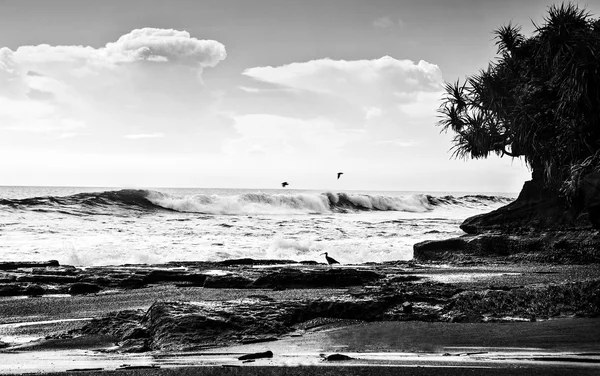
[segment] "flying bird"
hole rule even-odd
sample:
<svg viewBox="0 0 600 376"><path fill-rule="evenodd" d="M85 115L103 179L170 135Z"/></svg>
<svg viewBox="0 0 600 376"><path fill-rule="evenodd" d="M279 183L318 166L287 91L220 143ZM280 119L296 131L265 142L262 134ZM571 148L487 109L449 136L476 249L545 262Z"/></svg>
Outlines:
<svg viewBox="0 0 600 376"><path fill-rule="evenodd" d="M338 172L337 175L337 179L341 178L340 177L343 173L344 172Z"/></svg>
<svg viewBox="0 0 600 376"><path fill-rule="evenodd" d="M281 184L284 189L288 184L289 186L288 182L282 182Z"/></svg>
<svg viewBox="0 0 600 376"><path fill-rule="evenodd" d="M325 255L326 260L329 265L331 266L333 264L340 264L339 262L331 257L329 257L327 252L321 254L324 255Z"/></svg>

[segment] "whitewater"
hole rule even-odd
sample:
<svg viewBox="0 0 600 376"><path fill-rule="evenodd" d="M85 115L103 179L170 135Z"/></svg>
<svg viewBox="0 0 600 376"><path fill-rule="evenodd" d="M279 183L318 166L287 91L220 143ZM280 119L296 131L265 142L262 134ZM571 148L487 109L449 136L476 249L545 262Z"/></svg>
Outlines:
<svg viewBox="0 0 600 376"><path fill-rule="evenodd" d="M467 217L491 211L514 200L511 194L487 194L396 192L345 192L298 190L202 189L132 189L53 187L0 187L0 261L57 259L61 264L81 266L156 263L180 260L187 261L217 261L234 258L281 259L299 261L309 260L324 261L320 253L327 252L342 263L350 264L412 259L412 246L419 241L446 238L463 234L458 225Z"/></svg>

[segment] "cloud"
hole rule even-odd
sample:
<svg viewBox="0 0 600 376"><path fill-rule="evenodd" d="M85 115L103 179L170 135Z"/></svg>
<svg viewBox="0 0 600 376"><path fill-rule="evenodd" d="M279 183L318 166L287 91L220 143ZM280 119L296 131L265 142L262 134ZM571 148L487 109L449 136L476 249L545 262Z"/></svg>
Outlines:
<svg viewBox="0 0 600 376"><path fill-rule="evenodd" d="M163 133L161 133L157 132L157 133L135 134L131 134L125 135L122 137L129 139L135 139L154 138L161 138L165 136Z"/></svg>
<svg viewBox="0 0 600 376"><path fill-rule="evenodd" d="M406 93L421 91L440 91L443 82L441 72L438 66L422 60L417 64L409 60L398 60L388 56L379 59L346 61L342 60L322 59L299 63L293 63L277 67L257 67L246 69L242 74L260 81L286 86L290 88L312 91L317 93L348 97L352 96L364 98L372 98L375 102L390 98L390 94L400 91Z"/></svg>
<svg viewBox="0 0 600 376"><path fill-rule="evenodd" d="M159 63L172 62L186 64L201 67L213 67L226 58L226 51L224 45L214 40L201 40L191 37L187 31L181 31L170 29L145 28L134 30L122 36L115 42L108 43L103 47L97 49L89 46L62 45L56 46L45 44L33 46L21 46L14 53L21 64L71 64L83 68L87 68L91 70L80 69L79 73L90 72L95 69L106 68L115 68L120 64L146 61Z"/></svg>
<svg viewBox="0 0 600 376"><path fill-rule="evenodd" d="M158 62L176 62L188 64L213 67L226 58L225 47L219 42L212 40L199 40L190 36L189 32L170 29L143 28L134 30L120 37L116 42L107 44L104 50L98 51L114 62L127 62L139 60L144 60Z"/></svg>
<svg viewBox="0 0 600 376"><path fill-rule="evenodd" d="M374 20L372 24L374 28L383 29L389 29L396 26L400 27L404 24L402 20L400 19L395 20L397 21L391 20L393 19L388 16L384 16Z"/></svg>
<svg viewBox="0 0 600 376"><path fill-rule="evenodd" d="M271 93L264 91L252 94L253 98L264 98L264 106L256 99L253 108L257 111L271 110L273 114L310 121L314 119L327 120L336 133L337 140L342 140L338 147L344 150L345 155L391 156L388 152L381 152L382 146L387 150L402 149L425 141L438 133L434 126L436 113L443 88L442 72L438 66L422 60L416 63L410 60L401 60L386 56L378 59L345 61L326 58L277 66L252 67L242 73L262 85L269 84Z"/></svg>
<svg viewBox="0 0 600 376"><path fill-rule="evenodd" d="M221 144L223 136L234 133L233 127L224 124L219 115L220 95L206 86L202 79L205 68L214 67L227 56L225 47L217 41L197 39L187 32L170 29L145 28L134 30L99 48L71 45L49 45L21 46L15 49L0 48L0 131L23 132L22 143L36 142L24 134L35 133L67 140L84 127L87 134L95 136L70 145L75 148L102 148L109 142L112 149L127 149L133 147L125 139L156 137L167 133L175 135L180 144L175 146L164 145L164 150L177 148L191 152L209 144L209 149ZM128 135L119 142L113 141L118 134Z"/></svg>

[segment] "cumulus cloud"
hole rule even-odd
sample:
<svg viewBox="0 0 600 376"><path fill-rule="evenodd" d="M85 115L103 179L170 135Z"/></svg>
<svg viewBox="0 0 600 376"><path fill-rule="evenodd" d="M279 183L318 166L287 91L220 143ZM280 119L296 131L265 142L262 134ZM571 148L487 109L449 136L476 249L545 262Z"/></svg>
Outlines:
<svg viewBox="0 0 600 376"><path fill-rule="evenodd" d="M33 46L21 46L14 53L21 64L42 64L47 65L59 63L64 64L72 64L81 68L89 68L80 70L79 73L89 72L101 68L110 68L120 64L139 61L162 62L175 62L204 67L213 67L226 58L226 51L224 45L214 40L201 40L191 37L188 32L169 29L144 28L134 30L122 36L115 42L108 43L103 47L97 49L90 46L61 45L55 46L44 44Z"/></svg>
<svg viewBox="0 0 600 376"><path fill-rule="evenodd" d="M127 139L161 137L165 129L176 127L185 143L187 135L199 133L199 128L219 127L219 120L215 107L220 100L201 80L204 68L214 67L227 56L225 47L217 41L197 39L185 31L169 29L145 28L134 30L100 48L72 45L50 45L20 46L13 51L8 48L0 48L0 129L25 132L54 133L55 138L69 138L85 127L93 134L106 140L125 134Z"/></svg>
<svg viewBox="0 0 600 376"><path fill-rule="evenodd" d="M441 71L437 65L422 60L416 63L410 60L400 60L387 56L377 59L348 61L344 60L322 59L294 63L278 66L253 67L245 70L244 75L253 79L263 85L268 84L272 85L271 91L279 91L279 95L287 100L297 102L293 110L292 106L277 105L278 98L265 92L248 93L248 95L265 97L269 105L277 111L289 111L285 116L291 117L328 119L338 131L344 131L337 136L345 140L344 147L348 155L354 154L360 149L375 151L383 146L404 148L415 145L437 133L433 125L443 87L443 79Z"/></svg>
<svg viewBox="0 0 600 376"><path fill-rule="evenodd" d="M114 62L124 62L140 60L145 60L159 62L173 61L187 64L213 67L226 58L225 47L219 42L212 40L199 40L190 36L189 32L170 29L143 28L134 30L120 37L116 42L107 44L105 50L98 51Z"/></svg>
<svg viewBox="0 0 600 376"><path fill-rule="evenodd" d="M438 66L422 60L416 64L410 60L398 60L388 56L379 59L347 61L343 60L322 59L299 63L294 63L277 67L256 67L247 69L242 73L257 80L298 89L339 96L349 97L372 98L371 102L387 101L394 92L441 91L442 75Z"/></svg>

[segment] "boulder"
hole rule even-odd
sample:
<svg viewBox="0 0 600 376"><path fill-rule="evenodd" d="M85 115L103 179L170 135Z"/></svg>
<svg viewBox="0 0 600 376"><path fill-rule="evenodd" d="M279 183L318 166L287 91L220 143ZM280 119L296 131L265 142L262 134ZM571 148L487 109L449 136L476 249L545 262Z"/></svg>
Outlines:
<svg viewBox="0 0 600 376"><path fill-rule="evenodd" d="M87 294L96 293L100 291L101 290L100 286L97 285L92 283L79 282L77 283L73 283L69 288L69 294L74 295Z"/></svg>

